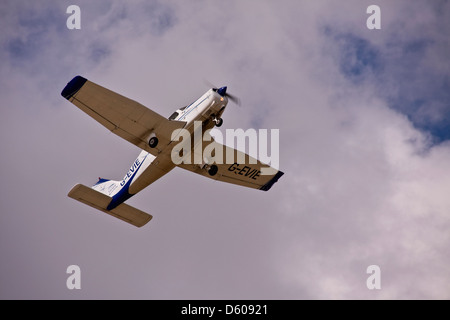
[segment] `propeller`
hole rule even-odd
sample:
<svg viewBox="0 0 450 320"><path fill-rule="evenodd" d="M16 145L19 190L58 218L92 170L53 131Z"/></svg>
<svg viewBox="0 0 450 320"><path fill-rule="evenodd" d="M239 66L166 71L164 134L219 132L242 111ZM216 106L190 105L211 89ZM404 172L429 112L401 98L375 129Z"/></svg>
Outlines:
<svg viewBox="0 0 450 320"><path fill-rule="evenodd" d="M227 93L227 88L226 86L218 88L214 85L208 81L205 81L209 87L212 87L212 90L216 92L220 95L224 97L226 97L234 103L239 106L241 106L241 102L239 98L236 96L229 93Z"/></svg>

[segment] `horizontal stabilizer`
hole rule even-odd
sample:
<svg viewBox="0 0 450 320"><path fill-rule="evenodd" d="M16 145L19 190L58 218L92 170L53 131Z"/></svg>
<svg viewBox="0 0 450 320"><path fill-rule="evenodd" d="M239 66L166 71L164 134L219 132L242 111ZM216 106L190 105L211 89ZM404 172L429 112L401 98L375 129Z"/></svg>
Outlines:
<svg viewBox="0 0 450 320"><path fill-rule="evenodd" d="M152 219L151 215L124 203L111 210L106 210L112 198L93 189L78 183L77 185L72 188L68 195L70 197L81 202L106 213L131 224L137 227L142 227Z"/></svg>

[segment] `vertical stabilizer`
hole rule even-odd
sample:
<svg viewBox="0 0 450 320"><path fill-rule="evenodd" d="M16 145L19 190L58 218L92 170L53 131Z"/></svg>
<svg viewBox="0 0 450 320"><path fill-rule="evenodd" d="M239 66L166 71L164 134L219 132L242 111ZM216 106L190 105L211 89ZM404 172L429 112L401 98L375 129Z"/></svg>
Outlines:
<svg viewBox="0 0 450 320"><path fill-rule="evenodd" d="M112 197L119 192L121 188L120 183L120 181L117 181L99 178L99 181L91 188L97 191L110 197Z"/></svg>

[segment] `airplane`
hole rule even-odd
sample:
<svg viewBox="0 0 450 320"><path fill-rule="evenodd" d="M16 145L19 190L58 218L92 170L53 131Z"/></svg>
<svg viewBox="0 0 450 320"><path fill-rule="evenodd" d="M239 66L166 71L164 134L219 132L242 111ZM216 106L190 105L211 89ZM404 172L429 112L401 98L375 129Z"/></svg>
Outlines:
<svg viewBox="0 0 450 320"><path fill-rule="evenodd" d="M284 173L267 165L240 151L218 143L212 138L206 141L201 140L202 148L198 149L198 142L191 143L186 155L184 149L180 150L179 137L175 134L184 130L195 135L194 131L200 129L204 133L216 126L223 125L222 115L229 100L237 103L237 98L227 93L227 87L212 88L191 104L175 111L168 119L137 102L99 85L79 75L73 78L62 90L61 95L112 132L140 148L140 153L122 180L112 180L100 178L94 186L88 187L82 184L75 185L67 195L72 198L135 226L142 227L152 219L152 215L131 206L124 202L175 168L179 167L212 179L261 190L268 191ZM204 149L208 148L224 148L223 158L230 151L234 159L231 163L220 159L203 159L198 163L187 161L175 164L172 155L179 154L185 159L191 158ZM265 167L271 169L270 174L260 174Z"/></svg>

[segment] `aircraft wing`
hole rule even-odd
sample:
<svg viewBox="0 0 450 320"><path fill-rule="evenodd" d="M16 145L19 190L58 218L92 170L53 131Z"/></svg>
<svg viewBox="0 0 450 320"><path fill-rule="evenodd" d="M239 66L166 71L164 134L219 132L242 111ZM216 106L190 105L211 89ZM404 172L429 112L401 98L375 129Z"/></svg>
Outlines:
<svg viewBox="0 0 450 320"><path fill-rule="evenodd" d="M156 156L166 146L171 142L171 138L172 132L176 129L183 128L186 122L169 120L135 101L125 97L90 81L80 76L76 76L70 81L62 91L61 95L108 129L119 136ZM151 133L155 133L159 141L157 148L150 148L148 144L148 140Z"/></svg>
<svg viewBox="0 0 450 320"><path fill-rule="evenodd" d="M284 173L267 165L252 157L242 152L212 140L213 141L203 146L204 150L207 148L216 150L215 155L215 164L218 168L217 174L211 176L207 171L197 164L179 164L178 167L185 169L212 179L261 190L268 191L273 185ZM221 157L217 151L223 150Z"/></svg>

